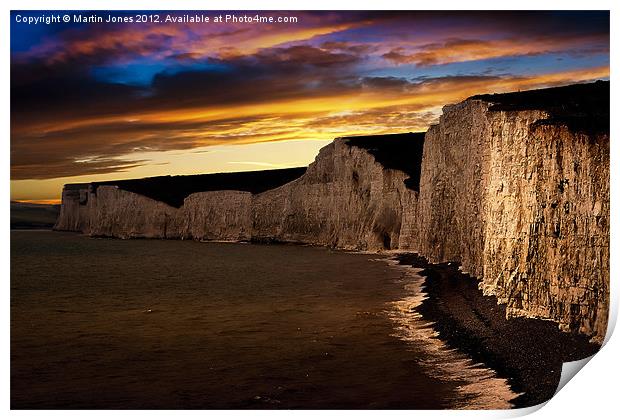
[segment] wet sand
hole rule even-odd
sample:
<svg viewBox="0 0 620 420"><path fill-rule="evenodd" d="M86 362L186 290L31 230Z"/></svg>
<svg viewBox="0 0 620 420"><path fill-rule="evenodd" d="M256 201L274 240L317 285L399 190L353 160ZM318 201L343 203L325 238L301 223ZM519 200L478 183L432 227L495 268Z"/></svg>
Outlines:
<svg viewBox="0 0 620 420"><path fill-rule="evenodd" d="M433 327L438 333L438 337L450 346L468 355L474 362L481 363L492 369L501 377L507 379L510 386L519 395L511 402L517 407L533 406L549 400L554 394L560 379L562 363L581 359L598 352L599 346L588 341L587 337L558 331L556 322L523 318L506 319L506 305L497 305L495 297L484 296L478 288L478 280L459 271L456 263L429 264L427 260L415 254L400 254L397 258L399 264L423 269L418 274L427 278L422 285L427 297L416 310L427 320L433 323Z"/></svg>

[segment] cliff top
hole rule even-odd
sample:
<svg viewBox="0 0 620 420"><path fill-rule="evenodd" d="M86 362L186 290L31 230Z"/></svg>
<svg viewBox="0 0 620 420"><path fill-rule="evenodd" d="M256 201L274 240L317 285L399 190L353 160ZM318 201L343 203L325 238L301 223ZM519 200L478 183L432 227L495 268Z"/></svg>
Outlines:
<svg viewBox="0 0 620 420"><path fill-rule="evenodd" d="M302 176L306 172L306 167L296 168L243 172L206 174L194 175L164 176L136 179L96 182L90 184L95 192L100 185L114 185L121 189L139 194L155 200L163 202L177 208L182 206L185 198L193 193L210 191L229 190L247 191L256 194L278 187ZM66 184L65 189L74 189L83 186L85 184Z"/></svg>
<svg viewBox="0 0 620 420"><path fill-rule="evenodd" d="M378 135L343 137L348 145L364 149L370 153L375 159L378 162L388 169L394 169L403 171L411 178L405 179L405 184L408 188L419 192L420 176L425 132L419 132L417 133L409 133Z"/></svg>
<svg viewBox="0 0 620 420"><path fill-rule="evenodd" d="M597 81L593 83L575 84L566 86L500 94L493 94L477 95L469 98L483 100L494 104L488 110L496 111L543 110L551 116L539 123L560 124L567 125L571 130L592 134L609 133L610 127L610 81Z"/></svg>

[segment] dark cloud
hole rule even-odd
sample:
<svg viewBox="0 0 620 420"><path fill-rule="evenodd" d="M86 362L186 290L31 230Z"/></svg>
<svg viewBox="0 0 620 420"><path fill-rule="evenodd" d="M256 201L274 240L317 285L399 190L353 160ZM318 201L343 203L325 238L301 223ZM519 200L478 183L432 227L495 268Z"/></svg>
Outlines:
<svg viewBox="0 0 620 420"><path fill-rule="evenodd" d="M321 44L322 49L345 52L359 56L376 50L376 47L374 46L362 44L355 44L350 42L340 41L329 41Z"/></svg>
<svg viewBox="0 0 620 420"><path fill-rule="evenodd" d="M331 116L322 117L314 119L308 126L319 129L332 128L336 130L343 127L347 128L347 134L352 135L374 132L380 134L418 130L435 122L437 115L433 113L424 110L424 106L417 105L415 106L392 106L375 108L370 110Z"/></svg>
<svg viewBox="0 0 620 420"><path fill-rule="evenodd" d="M44 178L124 171L147 162L129 157L134 152L188 150L199 146L299 138L299 130L367 132L407 131L407 127L422 127L436 116L427 109L471 93L463 87L475 86L475 93L501 80L519 81L506 67L501 75L487 66L476 75L428 77L418 73L402 77L368 77L360 71L371 59L381 63L413 63L422 68L457 60L476 60L510 54L540 54L556 46L576 57L608 50L608 14L586 15L580 28L567 28L562 22L578 22L577 15L514 13L383 13L303 12L303 25L269 29L283 38L254 40L270 32L249 26L225 31L198 33L180 25L139 28L135 26L88 26L60 32L27 50L14 53L11 60L11 177L15 179ZM112 63L121 70L135 57L166 63L166 70L155 73L148 83L137 85L98 78L92 69ZM295 106L300 102L314 100L318 103L329 98L342 98L341 105L335 99L333 112ZM412 48L419 27L442 34L437 40ZM347 111L349 99L382 98L365 110ZM425 104L385 106L388 102L414 101L418 95L425 95ZM474 37L443 37L455 27L465 33L477 31ZM525 32L537 50L513 35ZM225 115L195 116L223 109ZM279 111L270 108L275 103L285 103ZM252 109L244 115L236 114L239 108ZM482 38L500 32L504 38Z"/></svg>
<svg viewBox="0 0 620 420"><path fill-rule="evenodd" d="M103 158L96 158L91 161L85 161L75 160L68 157L60 161L48 162L43 168L39 163L31 164L13 164L11 167L11 179L15 180L26 179L47 179L61 177L66 177L87 174L102 174L118 172L123 172L143 165L147 161L141 160L122 160Z"/></svg>
<svg viewBox="0 0 620 420"><path fill-rule="evenodd" d="M249 122L256 123L261 117L254 117L249 121L232 118L198 122L146 123L139 121L122 121L123 115L233 105L262 104L280 100L337 94L349 89L345 70L357 60L354 55L331 52L308 46L295 46L286 48L265 49L256 54L221 62L210 60L212 64L222 64L225 69L190 70L173 73L163 72L155 76L150 86L139 87L96 80L85 68L69 66L65 63L16 62L12 64L11 115L13 129L11 137L12 167L12 179L53 177L105 172L106 165L112 172L134 167L142 162L120 162L114 158L147 148L151 150L181 150L207 144L244 141L254 137L260 140L260 134L218 136L200 134L206 132L226 131ZM82 123L76 128L63 128L63 121L100 119L111 116L116 120L113 124L97 123ZM325 73L338 68L338 78ZM51 131L45 126L59 126ZM83 161L94 156L92 161Z"/></svg>
<svg viewBox="0 0 620 420"><path fill-rule="evenodd" d="M608 37L590 34L564 34L560 36L553 34L542 35L522 34L492 39L477 39L449 38L442 41L416 46L412 48L396 47L383 54L382 57L397 64L414 64L419 67L427 67L458 62L483 60L504 57L529 57L553 53L560 53L576 55L589 56L608 52L609 44Z"/></svg>
<svg viewBox="0 0 620 420"><path fill-rule="evenodd" d="M317 48L307 45L299 45L286 48L273 48L262 50L254 56L260 65L273 66L280 66L291 67L308 66L314 68L330 68L351 65L359 60L358 55L349 53L338 53Z"/></svg>
<svg viewBox="0 0 620 420"><path fill-rule="evenodd" d="M305 45L284 48L264 49L255 54L223 60L215 59L204 59L199 62L210 65L205 69L178 71L174 73L164 72L156 74L151 85L146 87L134 86L97 80L89 72L89 66L70 66L65 63L46 64L42 63L14 62L11 69L12 79L11 99L14 121L20 120L20 114L32 121L35 113L44 119L57 118L68 113L77 116L115 114L139 110L144 111L171 108L237 103L265 102L294 96L323 95L328 91L342 88L340 81L346 82L351 73L348 68L359 61L359 56L328 51ZM329 74L336 67L340 73ZM212 67L220 65L226 70Z"/></svg>
<svg viewBox="0 0 620 420"><path fill-rule="evenodd" d="M366 77L361 79L361 84L364 88L369 89L387 89L404 91L407 87L411 86L412 83L408 80L404 78L390 77Z"/></svg>

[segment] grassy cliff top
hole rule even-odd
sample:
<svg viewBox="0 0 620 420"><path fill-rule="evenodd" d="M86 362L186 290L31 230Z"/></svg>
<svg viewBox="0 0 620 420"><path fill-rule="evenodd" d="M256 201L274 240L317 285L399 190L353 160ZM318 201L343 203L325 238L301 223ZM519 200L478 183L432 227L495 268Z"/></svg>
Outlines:
<svg viewBox="0 0 620 420"><path fill-rule="evenodd" d="M540 123L554 123L567 125L573 131L584 132L588 134L609 134L610 126L610 81L598 81L591 83L570 85L566 86L500 94L477 95L470 98L492 102L491 111L532 110L541 110L549 113L550 117Z"/></svg>
<svg viewBox="0 0 620 420"><path fill-rule="evenodd" d="M307 171L305 167L297 168L242 172L193 175L164 176L136 179L96 182L90 184L95 192L98 187L104 185L112 185L124 190L136 193L178 208L182 206L185 198L193 193L210 191L229 190L247 191L255 194L278 187L302 176ZM64 189L84 188L84 184L67 184Z"/></svg>
<svg viewBox="0 0 620 420"><path fill-rule="evenodd" d="M400 170L408 174L410 178L405 181L405 185L412 190L419 191L420 178L424 137L425 133L419 132L417 133L410 133L379 135L348 137L345 138L348 145L364 149L374 156L375 160L380 163L386 168Z"/></svg>

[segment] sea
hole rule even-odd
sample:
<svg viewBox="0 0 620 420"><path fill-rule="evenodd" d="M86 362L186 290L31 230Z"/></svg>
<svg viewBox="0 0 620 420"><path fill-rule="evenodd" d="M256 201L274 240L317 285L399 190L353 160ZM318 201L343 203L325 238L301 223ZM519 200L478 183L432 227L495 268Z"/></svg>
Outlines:
<svg viewBox="0 0 620 420"><path fill-rule="evenodd" d="M146 239L121 240L42 230L12 231L11 236L11 276L10 387L12 409L413 409L510 408L515 392L490 369L473 363L457 350L446 347L415 308L424 299L423 280L416 268L397 265L389 254L352 253L311 246L181 241Z"/></svg>

